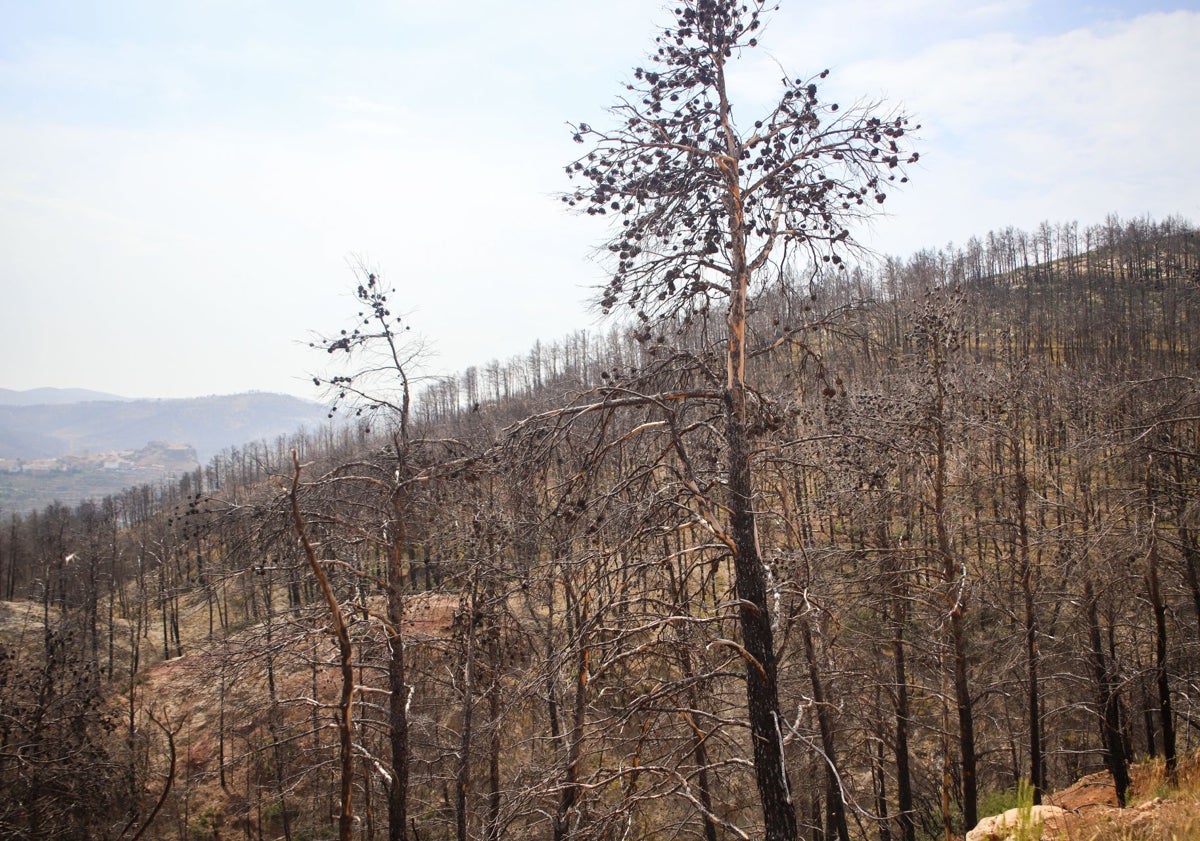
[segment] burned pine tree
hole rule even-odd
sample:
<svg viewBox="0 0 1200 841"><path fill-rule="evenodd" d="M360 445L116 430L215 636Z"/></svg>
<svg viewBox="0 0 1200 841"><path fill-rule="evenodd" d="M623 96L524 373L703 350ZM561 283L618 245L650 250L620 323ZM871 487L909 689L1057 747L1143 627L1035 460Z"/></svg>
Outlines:
<svg viewBox="0 0 1200 841"><path fill-rule="evenodd" d="M689 0L673 10L675 21L659 35L648 68L638 67L624 94L610 110L615 126L608 130L580 122L573 137L591 149L566 168L578 187L562 201L590 215L612 215L619 221L607 246L617 264L598 301L605 313L623 305L633 312L647 338L670 321L708 312L714 304L724 311L726 376L723 386L726 506L746 673L748 717L752 737L755 773L767 839L796 839L797 826L784 759L775 649L765 571L756 539L746 379L748 298L771 278L781 278L788 262L803 257L815 267L843 264L842 253L853 244L848 226L883 202L892 183L904 181L903 166L918 157L903 149L909 122L903 114L879 115L866 108L843 109L819 99L817 83L828 71L811 79L783 78L782 95L773 109L749 125L735 121L728 74L733 62L756 43L769 4L729 0ZM793 339L786 325L777 340L783 345Z"/></svg>

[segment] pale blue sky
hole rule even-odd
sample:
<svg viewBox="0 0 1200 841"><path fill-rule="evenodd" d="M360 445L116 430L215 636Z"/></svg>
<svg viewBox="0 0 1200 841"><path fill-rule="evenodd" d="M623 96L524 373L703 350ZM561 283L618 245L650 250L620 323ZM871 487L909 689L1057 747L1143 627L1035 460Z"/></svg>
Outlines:
<svg viewBox="0 0 1200 841"><path fill-rule="evenodd" d="M604 229L564 213L552 194L567 187L561 168L575 155L566 121L598 122L667 17L657 1L617 0L428 3L202 2L0 2L0 359L0 387L75 386L135 396L183 396L260 389L314 396L307 375L325 362L304 345L310 329L339 329L353 310L351 265L360 258L400 289L398 304L439 351L430 370L460 370L596 324L585 303L605 272L590 257ZM884 98L913 112L924 127L913 183L860 238L883 253L902 255L1008 225L1031 228L1042 220L1098 222L1106 215L1179 214L1200 223L1200 172L1193 147L1200 130L1200 3L1086 3L1007 0L848 0L823 6L786 0L762 37L763 47L735 78L743 118L774 96L778 61L794 76L833 68L826 93L840 101Z"/></svg>

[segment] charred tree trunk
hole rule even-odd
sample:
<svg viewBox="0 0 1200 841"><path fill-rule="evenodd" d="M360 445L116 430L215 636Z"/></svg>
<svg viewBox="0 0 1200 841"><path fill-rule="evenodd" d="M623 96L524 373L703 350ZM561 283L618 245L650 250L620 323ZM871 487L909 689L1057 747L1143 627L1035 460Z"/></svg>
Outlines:
<svg viewBox="0 0 1200 841"><path fill-rule="evenodd" d="M472 749L473 702L475 678L475 615L478 610L474 581L468 598L465 611L464 648L462 718L459 751L459 764L456 783L456 823L457 841L468 841L468 795L471 765L473 760Z"/></svg>
<svg viewBox="0 0 1200 841"><path fill-rule="evenodd" d="M307 560L328 607L338 648L341 682L336 718L339 740L339 783L340 805L338 820L339 841L351 841L353 830L353 730L352 707L355 685L351 642L348 629L334 591L309 539L299 503L301 467L297 453L293 449L292 456L294 470L290 498L294 526L299 537Z"/></svg>
<svg viewBox="0 0 1200 841"><path fill-rule="evenodd" d="M1045 784L1040 709L1041 704L1039 682L1040 653L1038 643L1038 628L1035 599L1034 569L1030 555L1028 517L1028 482L1020 429L1015 427L1012 432L1016 459L1016 502L1018 566L1024 606L1024 634L1028 687L1027 725L1029 736L1029 777L1034 805L1041 804Z"/></svg>
<svg viewBox="0 0 1200 841"><path fill-rule="evenodd" d="M692 715L685 713L684 718L691 731L693 758L697 768L696 775L699 799L704 812L703 816L705 841L718 841L717 826L713 818L713 806L709 770L710 762L706 744L708 735L701 729ZM679 654L684 676L688 685L687 695L689 707L694 710L702 709L701 690L696 680L697 672L692 655L694 640L690 639L690 626L684 625L685 630L679 632ZM691 598L684 583L687 579L687 572L682 567L678 569L672 569L672 585L674 593L674 609L679 615L689 616L691 611ZM673 553L666 536L662 537L664 557L671 557ZM679 554L677 545L675 555ZM680 540L677 532L676 541Z"/></svg>
<svg viewBox="0 0 1200 841"><path fill-rule="evenodd" d="M492 628L488 646L490 674L490 681L488 689L488 709L490 730L489 755L487 841L499 841L501 834L500 818L501 804L500 772L501 734L501 709L499 693L500 687L499 675L500 663L500 654L496 628Z"/></svg>
<svg viewBox="0 0 1200 841"><path fill-rule="evenodd" d="M875 740L875 753L872 764L873 774L876 778L875 783L876 804L875 808L878 825L878 835L879 841L892 841L892 835L888 810L885 764L885 750L884 741L881 733L877 733Z"/></svg>
<svg viewBox="0 0 1200 841"><path fill-rule="evenodd" d="M727 319L727 380L724 394L730 521L739 623L747 658L745 667L748 715L751 734L756 782L762 805L766 841L796 841L798 829L786 767L778 696L776 655L767 595L765 570L759 553L754 512L745 380L746 308L750 275L746 263L746 233L736 156L719 160L728 191L727 202L731 217L732 286ZM729 127L728 148L735 151L738 147ZM718 87L724 97L724 84Z"/></svg>
<svg viewBox="0 0 1200 841"><path fill-rule="evenodd" d="M1158 704L1164 756L1168 777L1174 781L1177 766L1176 741L1174 729L1167 660L1168 650L1166 612L1161 593L1158 572L1158 556L1154 517L1151 521L1150 547L1148 554L1147 587L1155 622L1155 672L1158 695Z"/></svg>
<svg viewBox="0 0 1200 841"><path fill-rule="evenodd" d="M826 807L827 823L833 830L839 841L849 841L848 828L841 781L838 770L834 732L817 662L809 617L802 617L801 631L809 672L825 764L828 794Z"/></svg>
<svg viewBox="0 0 1200 841"><path fill-rule="evenodd" d="M409 757L408 718L410 690L406 682L406 656L403 632L404 610L404 553L407 542L406 518L407 498L404 490L401 486L394 492L392 502L394 516L387 574L387 601L388 639L390 650L388 665L389 706L388 713L392 776L388 790L388 841L408 841L407 799L409 776Z"/></svg>
<svg viewBox="0 0 1200 841"><path fill-rule="evenodd" d="M907 677L905 626L907 619L907 594L902 571L889 564L891 599L889 614L894 682L895 737L894 744L894 756L896 765L897 805L901 841L915 841L914 806L908 737L910 716Z"/></svg>
<svg viewBox="0 0 1200 841"><path fill-rule="evenodd" d="M949 534L947 504L948 447L945 412L945 388L940 356L935 356L934 373L937 388L934 421L935 444L934 497L934 515L937 547L941 560L949 618L953 690L957 715L963 803L963 818L966 826L973 827L978 823L977 796L977 764L972 703L967 670L967 647L964 623L965 601L965 568L960 572Z"/></svg>
<svg viewBox="0 0 1200 841"><path fill-rule="evenodd" d="M585 610L568 579L564 577L564 593L570 632L575 638L574 696L570 726L565 736L566 755L561 795L553 825L554 841L564 841L570 834L570 821L580 801L581 787L579 783L579 775L583 746L587 691L589 679L589 650L583 636L583 627L585 620ZM582 601L587 599L586 593Z"/></svg>
<svg viewBox="0 0 1200 841"><path fill-rule="evenodd" d="M1085 597L1094 676L1097 686L1099 711L1101 718L1101 731L1105 763L1113 779L1119 806L1124 808L1128 789L1130 783L1119 709L1111 665L1105 657L1101 631L1098 620L1097 601L1090 579L1085 579Z"/></svg>

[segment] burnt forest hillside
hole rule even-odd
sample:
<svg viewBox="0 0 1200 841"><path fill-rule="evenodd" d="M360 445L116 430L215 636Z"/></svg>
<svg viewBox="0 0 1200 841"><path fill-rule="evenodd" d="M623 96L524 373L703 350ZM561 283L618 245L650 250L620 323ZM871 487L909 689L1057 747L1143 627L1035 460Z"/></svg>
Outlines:
<svg viewBox="0 0 1200 841"><path fill-rule="evenodd" d="M355 839L394 837L397 819L411 838L756 838L762 830L745 691L748 672L768 668L743 643L728 523L721 315L691 314L538 344L528 354L419 387L402 365L372 377L330 373L331 401L357 422L225 452L177 481L7 517L0 533L0 838L333 838L348 807ZM754 511L772 626L783 760L802 838L911 839L960 835L1021 779L1041 793L1103 770L1125 797L1130 763L1155 756L1169 768L1200 744L1200 384L1200 238L1183 220L1112 220L1101 226L1052 225L993 233L962 246L758 287L748 304L746 383ZM386 309L386 290L360 286L367 316Z"/></svg>

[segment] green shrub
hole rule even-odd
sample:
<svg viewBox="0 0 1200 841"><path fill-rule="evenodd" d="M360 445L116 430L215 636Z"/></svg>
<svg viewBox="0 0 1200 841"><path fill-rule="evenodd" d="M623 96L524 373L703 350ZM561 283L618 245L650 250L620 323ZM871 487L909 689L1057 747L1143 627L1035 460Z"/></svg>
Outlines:
<svg viewBox="0 0 1200 841"><path fill-rule="evenodd" d="M979 800L978 813L982 817L997 815L1018 806L1018 790L1016 786L1005 789L989 791L983 794Z"/></svg>

